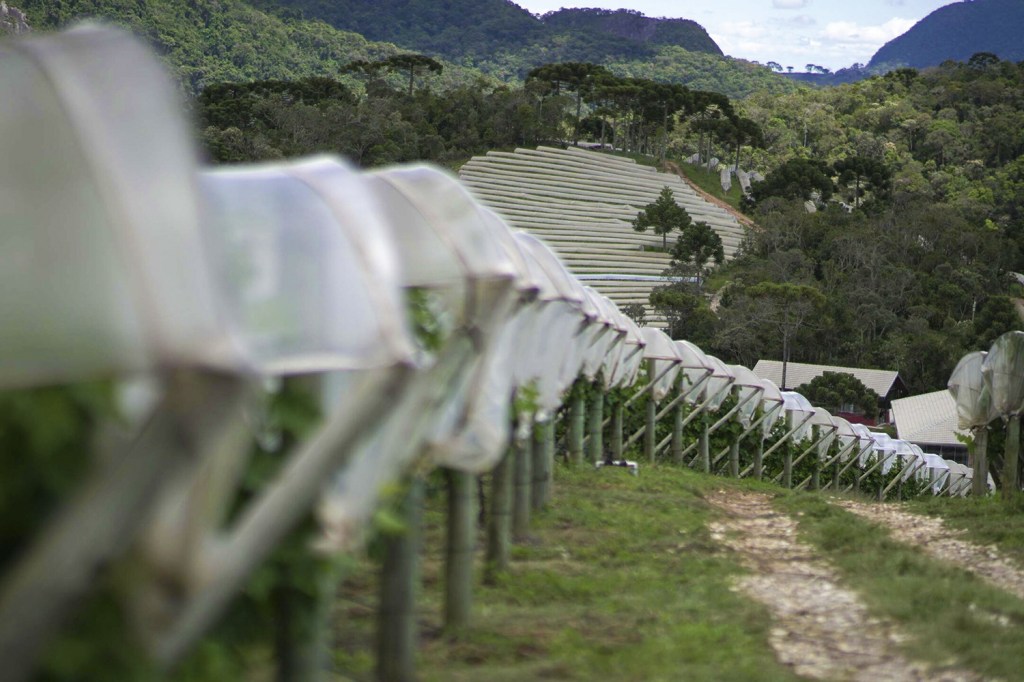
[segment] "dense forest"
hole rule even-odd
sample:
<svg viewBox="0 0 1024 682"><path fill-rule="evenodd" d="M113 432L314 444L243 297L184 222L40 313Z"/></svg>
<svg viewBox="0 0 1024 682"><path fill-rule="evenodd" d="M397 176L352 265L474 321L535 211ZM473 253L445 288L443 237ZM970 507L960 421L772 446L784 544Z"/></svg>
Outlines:
<svg viewBox="0 0 1024 682"><path fill-rule="evenodd" d="M453 0L443 3L424 0L258 0L258 5L266 10L321 20L335 27L360 33L370 39L390 42L412 49L457 60L463 57L480 59L503 53L544 56L551 59L602 61L612 58L644 59L653 56L656 46L674 45L691 51L722 55L722 51L699 24L685 19L654 19L632 10L605 10L593 8L566 8L537 17L508 0Z"/></svg>
<svg viewBox="0 0 1024 682"><path fill-rule="evenodd" d="M923 72L905 69L847 86L778 96L756 95L736 103L738 113L758 124L764 146L750 150L754 167L767 171L766 182L753 188L757 201L749 208L760 229L752 232L744 255L717 274L724 287L717 316L692 292L674 291L674 303L694 312L681 321L684 334L735 360L751 363L762 357L779 357L788 326L793 360L898 369L914 392L940 388L964 351L986 347L999 333L1021 325L1011 296L1020 288L1010 273L1024 271L1022 196L1024 170L1024 66L979 53L965 63L951 63ZM695 148L695 132L685 123L674 131L673 147L684 154ZM804 202L816 200L818 212L808 213ZM834 191L836 202L821 201Z"/></svg>
<svg viewBox="0 0 1024 682"><path fill-rule="evenodd" d="M509 3L497 3L506 10L483 18L471 9L480 3L459 6L466 10L459 18L474 17L479 20L457 30L436 29L454 38L445 44L471 47L475 35L490 50L475 57L463 52L446 57L444 50L423 49L409 36L397 36L411 42L399 44L371 40L359 33L340 29L271 0L188 0L21 0L16 4L25 11L36 30L53 30L82 19L95 18L127 27L151 44L179 77L184 90L194 94L210 83L315 77L339 78L358 90L359 84L342 73L346 65L356 61L372 61L403 53L430 53L445 69L432 83L438 90L472 83L482 78L519 86L531 68L558 61L597 61L621 76L640 76L741 97L757 91L792 92L796 86L767 68L750 62L722 57L713 42L702 51L681 46L680 31L697 30L706 37L701 27L677 20L661 22L649 41L618 37L610 33L576 31L531 43L516 43L517 49L499 50L488 32L491 25L508 40L523 39L523 26L541 26L539 20ZM387 15L379 3L362 3L363 11L377 17L380 24L403 25L405 14ZM427 7L431 15L454 20L439 3L418 4L421 14ZM610 21L596 9L592 21ZM627 12L629 21L647 21ZM323 3L333 9L336 3Z"/></svg>

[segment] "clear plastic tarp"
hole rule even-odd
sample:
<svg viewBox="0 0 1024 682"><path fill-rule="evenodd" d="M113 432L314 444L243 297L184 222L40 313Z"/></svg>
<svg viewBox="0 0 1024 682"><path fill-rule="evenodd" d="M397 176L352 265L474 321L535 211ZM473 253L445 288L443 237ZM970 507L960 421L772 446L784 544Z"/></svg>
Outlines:
<svg viewBox="0 0 1024 682"><path fill-rule="evenodd" d="M683 375L683 391L694 391L688 394L686 401L693 404L699 403L706 388L706 383L714 373L715 367L699 347L685 340L680 340L676 343L682 357ZM698 384L700 388L694 389Z"/></svg>
<svg viewBox="0 0 1024 682"><path fill-rule="evenodd" d="M650 380L654 382L652 390L652 395L655 402L660 402L671 390L675 383L682 366L683 358L675 342L661 330L653 327L645 327L641 329L645 343L644 356L651 364Z"/></svg>
<svg viewBox="0 0 1024 682"><path fill-rule="evenodd" d="M713 411L719 408L729 396L731 387L737 379L727 365L714 356L707 355L707 359L713 368L713 373L706 384L705 399L708 403L708 410Z"/></svg>
<svg viewBox="0 0 1024 682"><path fill-rule="evenodd" d="M0 170L0 222L4 227L0 266L0 386L22 386L177 365L214 363L231 368L240 363L219 319L219 304L211 287L198 226L198 201L195 191L196 152L175 91L156 58L134 38L110 27L84 26L56 35L0 42Z"/></svg>
<svg viewBox="0 0 1024 682"><path fill-rule="evenodd" d="M814 408L806 398L797 392L787 391L782 391L782 395L789 429L794 431L790 438L792 442L797 443L805 440L810 437L812 427L810 422L815 412Z"/></svg>
<svg viewBox="0 0 1024 682"><path fill-rule="evenodd" d="M740 421L745 427L749 427L759 406L764 387L761 379L754 374L751 370L741 365L726 365L735 378L734 385L737 389L737 394L739 408L738 415Z"/></svg>
<svg viewBox="0 0 1024 682"><path fill-rule="evenodd" d="M783 415L785 402L781 392L776 384L770 380L761 378L762 394L761 404L764 415L762 423L762 435L765 439L770 435L775 425Z"/></svg>
<svg viewBox="0 0 1024 682"><path fill-rule="evenodd" d="M812 427L817 427L818 431L817 435L818 443L817 449L820 457L824 457L835 439L837 428L833 421L832 415L824 408L814 407L814 414L811 419Z"/></svg>
<svg viewBox="0 0 1024 682"><path fill-rule="evenodd" d="M1024 331L1013 331L1002 335L993 343L982 365L982 371L990 387L993 407L1000 416L1018 415L1024 407Z"/></svg>
<svg viewBox="0 0 1024 682"><path fill-rule="evenodd" d="M999 415L993 405L990 385L982 370L987 354L983 351L976 351L963 356L952 372L947 387L955 401L959 428L964 429L973 429L986 425Z"/></svg>
<svg viewBox="0 0 1024 682"><path fill-rule="evenodd" d="M388 365L411 359L414 346L407 325L398 261L372 193L366 191L362 177L337 161L323 158L293 163L224 167L200 173L199 184L204 201L203 228L218 286L224 294L232 327L247 355L263 374L286 374L359 369Z"/></svg>
<svg viewBox="0 0 1024 682"><path fill-rule="evenodd" d="M872 432L872 437L874 441L873 451L877 460L882 462L881 468L883 475L887 474L895 463L896 457L897 445L895 441L887 434L879 432Z"/></svg>

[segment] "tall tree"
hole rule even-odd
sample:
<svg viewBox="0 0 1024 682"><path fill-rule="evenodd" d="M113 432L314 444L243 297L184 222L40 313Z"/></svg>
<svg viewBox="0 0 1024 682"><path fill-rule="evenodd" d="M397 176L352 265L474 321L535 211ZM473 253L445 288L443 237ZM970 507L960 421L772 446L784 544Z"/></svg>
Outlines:
<svg viewBox="0 0 1024 682"><path fill-rule="evenodd" d="M671 188L664 186L657 200L646 206L638 214L632 223L634 230L638 232L645 232L649 228L663 237L663 248L667 248L667 236L674 228L684 232L692 223L690 216L683 208L676 203Z"/></svg>
<svg viewBox="0 0 1024 682"><path fill-rule="evenodd" d="M720 236L705 222L697 222L685 230L678 238L672 252L674 267L683 270L692 269L697 278L698 290L702 293L705 280L711 261L720 266L724 261L724 247Z"/></svg>

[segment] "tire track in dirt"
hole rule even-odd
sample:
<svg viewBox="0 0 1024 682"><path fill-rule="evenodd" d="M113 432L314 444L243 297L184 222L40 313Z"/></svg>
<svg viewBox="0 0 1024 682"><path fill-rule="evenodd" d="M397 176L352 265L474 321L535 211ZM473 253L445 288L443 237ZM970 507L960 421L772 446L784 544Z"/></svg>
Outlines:
<svg viewBox="0 0 1024 682"><path fill-rule="evenodd" d="M834 503L848 511L888 529L893 538L900 542L917 547L932 558L952 564L976 575L990 584L1024 600L1024 571L1004 556L993 546L976 544L964 539L965 531L947 527L941 519L912 513L891 504L857 502L853 500L835 500Z"/></svg>
<svg viewBox="0 0 1024 682"><path fill-rule="evenodd" d="M926 664L908 660L898 650L898 644L906 638L892 623L871 616L857 594L841 585L834 568L818 556L814 548L798 540L797 525L792 518L773 509L768 495L739 491L720 491L706 497L710 503L725 513L726 517L709 525L713 538L736 553L751 573L737 580L737 589L769 608L774 622L770 635L770 642L780 661L802 676L822 680L851 680L867 682L892 682L936 680L946 682L982 680L978 674L957 670L930 670Z"/></svg>

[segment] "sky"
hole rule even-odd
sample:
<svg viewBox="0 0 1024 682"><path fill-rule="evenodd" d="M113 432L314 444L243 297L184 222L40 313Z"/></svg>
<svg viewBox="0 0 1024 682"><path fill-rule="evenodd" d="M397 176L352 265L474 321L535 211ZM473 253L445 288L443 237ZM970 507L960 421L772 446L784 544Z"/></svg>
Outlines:
<svg viewBox="0 0 1024 682"><path fill-rule="evenodd" d="M702 25L727 55L764 63L771 61L803 71L808 63L833 70L868 61L883 44L905 32L921 19L940 7L951 4L954 0L598 0L512 0L532 13L539 14L565 7L597 7L611 9L623 8L638 10L649 16L691 19Z"/></svg>

